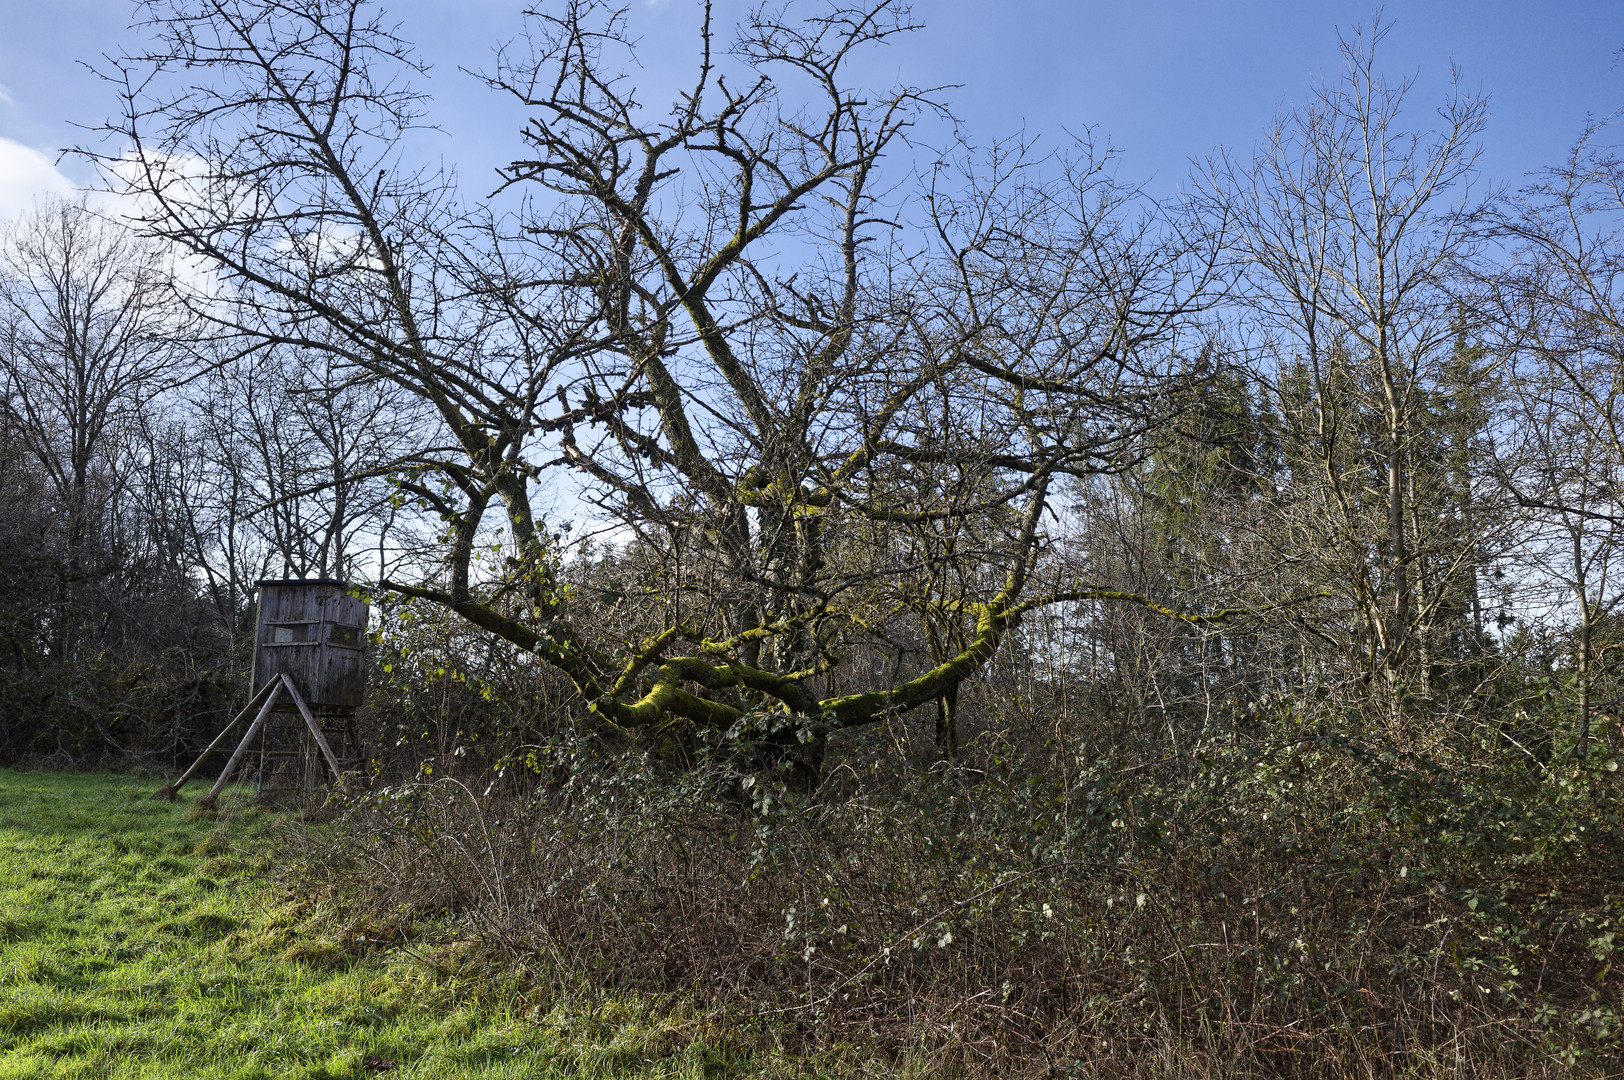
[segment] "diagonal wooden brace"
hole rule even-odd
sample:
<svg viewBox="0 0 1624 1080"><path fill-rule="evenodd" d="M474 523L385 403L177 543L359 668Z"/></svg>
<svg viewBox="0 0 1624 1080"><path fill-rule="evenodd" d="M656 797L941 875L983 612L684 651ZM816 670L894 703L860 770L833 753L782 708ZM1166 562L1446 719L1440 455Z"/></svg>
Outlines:
<svg viewBox="0 0 1624 1080"><path fill-rule="evenodd" d="M199 803L205 806L212 806L220 792L232 774L238 762L262 727L284 690L284 681L272 680L270 684L271 689L254 721L234 752L211 790Z"/></svg>
<svg viewBox="0 0 1624 1080"><path fill-rule="evenodd" d="M161 789L156 793L155 798L170 802L183 785L189 781L202 765L205 759L222 745L232 730L243 720L249 716L276 684L276 680L270 680L258 690L243 709L223 728L211 743L182 775L179 779Z"/></svg>
<svg viewBox="0 0 1624 1080"><path fill-rule="evenodd" d="M326 740L322 731L313 714L288 675L284 672L281 676L286 689L302 716L325 758L341 791L346 791L345 781L335 756Z"/></svg>

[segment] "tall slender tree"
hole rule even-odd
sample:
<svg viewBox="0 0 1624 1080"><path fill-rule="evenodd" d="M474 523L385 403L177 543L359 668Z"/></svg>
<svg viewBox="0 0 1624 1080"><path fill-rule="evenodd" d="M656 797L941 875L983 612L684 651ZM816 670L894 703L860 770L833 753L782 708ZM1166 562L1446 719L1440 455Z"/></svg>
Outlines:
<svg viewBox="0 0 1624 1080"><path fill-rule="evenodd" d="M1306 550L1319 553L1321 582L1348 606L1345 645L1384 686L1393 710L1405 693L1427 692L1426 628L1469 575L1472 556L1460 536L1444 537L1425 514L1432 496L1419 490L1428 476L1421 464L1440 436L1428 407L1441 391L1457 334L1452 278L1475 244L1472 184L1487 104L1457 88L1438 109L1439 127L1428 132L1406 128L1400 115L1412 80L1389 84L1376 67L1377 48L1387 28L1377 24L1344 39L1342 79L1317 88L1305 104L1281 115L1252 160L1221 154L1204 170L1203 195L1212 222L1245 275L1241 297L1263 380L1273 389L1289 455L1301 463L1292 479L1312 508L1295 520L1316 535L1303 538ZM1452 581L1451 590L1425 589L1426 573Z"/></svg>

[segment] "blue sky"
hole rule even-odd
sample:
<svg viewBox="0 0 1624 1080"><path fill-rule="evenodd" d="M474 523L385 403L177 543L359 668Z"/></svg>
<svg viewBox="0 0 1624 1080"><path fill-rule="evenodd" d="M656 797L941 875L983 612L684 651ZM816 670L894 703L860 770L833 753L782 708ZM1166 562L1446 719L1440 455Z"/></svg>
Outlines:
<svg viewBox="0 0 1624 1080"><path fill-rule="evenodd" d="M971 137L984 140L1021 130L1050 139L1091 125L1123 152L1120 175L1168 193L1188 174L1188 162L1221 145L1249 149L1279 105L1301 98L1317 77L1336 75L1338 30L1370 21L1372 6L1323 0L1255 0L1251 2L1002 0L921 0L913 8L928 27L910 42L871 60L874 76L922 85L960 84L948 95ZM1487 92L1492 104L1483 165L1486 180L1514 184L1527 172L1558 160L1590 114L1605 115L1624 105L1624 2L1545 3L1410 1L1384 7L1394 26L1383 48L1382 65L1391 77L1417 76L1410 121L1424 126L1445 88L1451 59L1459 65L1466 86ZM108 89L80 64L137 43L130 0L0 0L0 217L12 213L37 190L87 178L83 167L69 160L52 170L57 150L87 138L73 124L95 124L115 106ZM489 67L493 46L517 32L522 4L506 0L398 0L386 6L434 69L424 88L435 96L433 119L447 132L427 144L460 172L471 195L514 150L520 114L456 69ZM691 0L630 0L646 80L658 84L680 69L697 15ZM723 16L745 8L743 0L717 0Z"/></svg>

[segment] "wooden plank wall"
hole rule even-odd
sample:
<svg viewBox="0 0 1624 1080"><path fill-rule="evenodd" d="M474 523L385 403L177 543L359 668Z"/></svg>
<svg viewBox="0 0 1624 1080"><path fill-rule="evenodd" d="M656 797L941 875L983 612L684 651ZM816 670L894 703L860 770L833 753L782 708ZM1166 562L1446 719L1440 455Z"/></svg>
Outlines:
<svg viewBox="0 0 1624 1080"><path fill-rule="evenodd" d="M282 672L289 675L310 707L324 711L352 711L361 705L364 693L364 648L368 609L366 602L349 595L343 582L293 580L259 582L259 610L254 661L254 687L256 691Z"/></svg>

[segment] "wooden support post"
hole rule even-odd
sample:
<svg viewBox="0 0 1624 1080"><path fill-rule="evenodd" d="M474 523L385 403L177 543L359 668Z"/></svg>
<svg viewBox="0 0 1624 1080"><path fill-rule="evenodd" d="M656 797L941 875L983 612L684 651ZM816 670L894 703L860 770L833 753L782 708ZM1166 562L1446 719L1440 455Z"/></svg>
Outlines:
<svg viewBox="0 0 1624 1080"><path fill-rule="evenodd" d="M248 703L219 733L211 743L183 774L179 779L160 789L154 797L163 801L172 801L182 786L189 781L202 765L205 759L223 744L228 734L259 705L264 696L272 691L272 687L276 685L276 680L270 680L253 695Z"/></svg>
<svg viewBox="0 0 1624 1080"><path fill-rule="evenodd" d="M284 673L281 677L286 687L332 771L335 779L341 791L345 790L345 783L336 758L327 742L321 729L310 709L288 675Z"/></svg>
<svg viewBox="0 0 1624 1080"><path fill-rule="evenodd" d="M206 806L213 805L219 793L227 782L238 762L262 727L282 693L284 688L284 681L272 680L270 684L271 689L254 721L232 755L210 792L199 803Z"/></svg>

